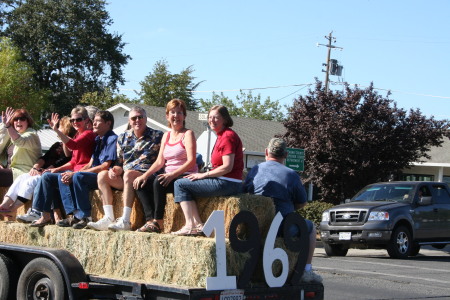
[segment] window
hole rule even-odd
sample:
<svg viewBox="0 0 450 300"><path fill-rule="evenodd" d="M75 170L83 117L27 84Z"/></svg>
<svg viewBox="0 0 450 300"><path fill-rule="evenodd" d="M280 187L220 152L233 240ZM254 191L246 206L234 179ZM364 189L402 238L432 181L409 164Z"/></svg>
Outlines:
<svg viewBox="0 0 450 300"><path fill-rule="evenodd" d="M432 189L433 191L433 202L439 204L450 204L450 196L445 186L443 185L433 185Z"/></svg>
<svg viewBox="0 0 450 300"><path fill-rule="evenodd" d="M405 181L434 181L434 176L432 175L414 174L403 174L402 176L402 180ZM449 179L450 181L450 178Z"/></svg>

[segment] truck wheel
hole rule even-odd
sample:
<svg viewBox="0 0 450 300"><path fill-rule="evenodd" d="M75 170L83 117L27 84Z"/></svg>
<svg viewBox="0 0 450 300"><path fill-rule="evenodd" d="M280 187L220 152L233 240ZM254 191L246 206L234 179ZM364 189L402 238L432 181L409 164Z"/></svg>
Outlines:
<svg viewBox="0 0 450 300"><path fill-rule="evenodd" d="M43 300L51 300L66 299L65 292L64 281L61 272L54 262L46 258L39 257L33 260L27 264L20 275L17 287L17 299L22 300L36 299Z"/></svg>
<svg viewBox="0 0 450 300"><path fill-rule="evenodd" d="M417 256L421 248L421 246L419 245L413 245L411 249L410 256Z"/></svg>
<svg viewBox="0 0 450 300"><path fill-rule="evenodd" d="M387 245L387 249L388 253L391 258L405 259L410 255L412 246L412 240L410 232L405 226L398 226L394 231L391 237L389 244Z"/></svg>
<svg viewBox="0 0 450 300"><path fill-rule="evenodd" d="M18 274L17 273L17 268L13 268L13 261L8 257L0 253L0 300L10 300L15 299L14 292L16 287Z"/></svg>
<svg viewBox="0 0 450 300"><path fill-rule="evenodd" d="M327 255L328 256L346 256L346 255L348 251L348 247L347 247L344 245L340 245L330 244L324 243L324 248Z"/></svg>

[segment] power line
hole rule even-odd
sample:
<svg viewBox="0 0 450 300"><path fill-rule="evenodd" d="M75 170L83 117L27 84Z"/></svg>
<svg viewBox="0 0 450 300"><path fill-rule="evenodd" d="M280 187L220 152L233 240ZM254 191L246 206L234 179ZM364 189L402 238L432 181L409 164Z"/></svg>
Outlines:
<svg viewBox="0 0 450 300"><path fill-rule="evenodd" d="M386 91L391 92L407 94L412 95L427 97L439 98L444 99L450 99L450 97L448 96L442 96L427 94L425 94L410 92L396 90L381 88L372 87L374 88L372 89ZM365 86L358 84L353 84L342 82L334 82L333 80L332 84L337 85L349 84L350 85L359 86L365 88L369 87L370 86Z"/></svg>
<svg viewBox="0 0 450 300"><path fill-rule="evenodd" d="M194 93L204 93L223 92L239 91L244 90L256 90L269 89L282 88L298 86L309 86L314 84L312 83L306 83L304 84L298 84L279 86L272 86L264 87L246 88L234 89L222 90L218 90L200 91L191 91Z"/></svg>
<svg viewBox="0 0 450 300"><path fill-rule="evenodd" d="M257 90L270 89L283 88L290 87L301 86L302 88L290 94L277 100L281 100L303 89L308 86L314 85L314 83L306 83L302 84L298 84L278 86L259 87L251 88L230 89L224 90L220 90L198 91L190 91L196 93L202 93L225 92L229 92L245 90ZM417 96L437 98L444 99L450 99L450 96L443 96L427 94L418 93L389 89L372 87L376 90L379 90L398 93L413 95ZM369 86L366 86L354 83L340 82L330 81L331 84L336 85L342 85L346 84L363 87L363 88L367 88ZM137 91L134 89L119 88L119 90L128 91Z"/></svg>

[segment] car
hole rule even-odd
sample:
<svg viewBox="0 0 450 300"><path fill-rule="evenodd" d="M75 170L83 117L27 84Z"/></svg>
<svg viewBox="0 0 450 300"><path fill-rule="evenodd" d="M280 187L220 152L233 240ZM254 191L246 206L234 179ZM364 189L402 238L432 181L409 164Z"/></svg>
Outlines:
<svg viewBox="0 0 450 300"><path fill-rule="evenodd" d="M393 181L371 184L363 188L352 198L347 200L342 204L323 211L320 227L320 233L326 254L330 256L346 256L349 247L379 249L386 249L390 257L402 259L419 254L421 245L431 245L440 250L450 243L450 190L448 185L442 182L404 181Z"/></svg>

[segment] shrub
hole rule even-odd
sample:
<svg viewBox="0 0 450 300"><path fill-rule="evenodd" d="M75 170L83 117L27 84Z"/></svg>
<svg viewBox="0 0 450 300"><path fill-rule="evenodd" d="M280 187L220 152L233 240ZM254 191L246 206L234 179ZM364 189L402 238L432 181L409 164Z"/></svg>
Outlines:
<svg viewBox="0 0 450 300"><path fill-rule="evenodd" d="M315 225L317 229L321 221L323 211L334 206L332 203L329 203L321 201L311 201L313 202L308 202L308 204L303 208L297 211L303 218L310 220L315 224Z"/></svg>

